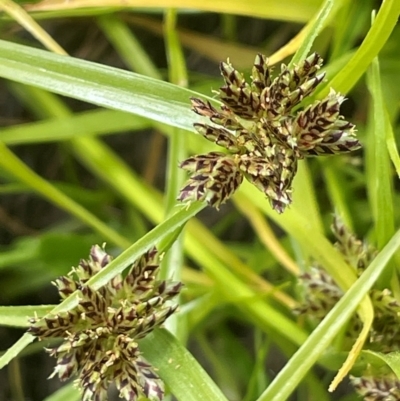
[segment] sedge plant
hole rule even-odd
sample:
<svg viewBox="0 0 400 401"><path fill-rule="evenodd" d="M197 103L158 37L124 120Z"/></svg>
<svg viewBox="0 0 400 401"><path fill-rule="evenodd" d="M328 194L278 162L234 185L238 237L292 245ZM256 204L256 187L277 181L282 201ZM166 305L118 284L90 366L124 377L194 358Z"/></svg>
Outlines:
<svg viewBox="0 0 400 401"><path fill-rule="evenodd" d="M400 79L398 0L385 0L375 11L373 1L351 2L347 0L259 2L187 2L44 1L30 3L1 1L0 75L4 80L4 94L28 114L30 121L16 123L10 118L0 131L0 219L2 223L0 334L4 339L0 357L0 398L46 400L186 400L234 401L335 400L400 400L399 324L400 288L398 281L400 234L398 213L400 164L398 150ZM16 27L22 27L34 35L28 39ZM33 379L26 373L35 360ZM272 19L280 29L268 28ZM32 208L22 202L32 198Z"/></svg>

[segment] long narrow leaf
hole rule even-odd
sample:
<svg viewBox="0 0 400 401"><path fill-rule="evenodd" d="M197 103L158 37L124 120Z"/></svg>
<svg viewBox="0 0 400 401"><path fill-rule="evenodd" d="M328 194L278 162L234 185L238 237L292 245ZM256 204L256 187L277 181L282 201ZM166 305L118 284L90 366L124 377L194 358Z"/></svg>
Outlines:
<svg viewBox="0 0 400 401"><path fill-rule="evenodd" d="M28 317L32 317L35 313L39 317L44 315L55 307L51 305L43 305L37 306L31 305L33 306L0 306L0 325L6 326L27 328L29 324Z"/></svg>
<svg viewBox="0 0 400 401"><path fill-rule="evenodd" d="M160 375L169 387L173 389L174 396L181 401L203 401L207 400L218 401L228 401L221 391L210 378L199 364L180 342L176 340L172 334L165 330L160 329L153 332L140 342L140 347L143 351L146 358L151 362L157 362L158 371ZM188 392L188 388L193 390ZM201 391L192 391L198 389Z"/></svg>
<svg viewBox="0 0 400 401"><path fill-rule="evenodd" d="M364 350L366 351L363 351L362 355L367 357L368 361L374 362L373 359L378 359L383 362L390 367L399 379L400 379L400 354L398 351L392 352L386 354L369 350Z"/></svg>
<svg viewBox="0 0 400 401"><path fill-rule="evenodd" d="M26 11L12 0L0 0L0 9L1 9L8 14L49 49L59 54L66 54L65 52L57 42L43 29L41 27Z"/></svg>
<svg viewBox="0 0 400 401"><path fill-rule="evenodd" d="M39 143L63 141L86 135L101 135L127 131L130 130L138 130L147 128L151 125L148 120L135 116L131 114L114 110L105 110L101 109L77 113L71 116L62 118L49 118L47 120L1 128L0 139L4 144L9 145Z"/></svg>
<svg viewBox="0 0 400 401"><path fill-rule="evenodd" d="M204 11L223 12L231 14L248 15L267 18L288 20L301 22L306 21L315 13L321 0L304 0L300 2L296 0L282 0L278 2L274 0L251 0L245 2L241 0L232 0L228 2L220 2L212 0L205 0L200 2L197 0L176 0L160 1L116 0L70 0L66 2L63 0L47 0L25 7L30 11L59 10L64 10L82 8L114 7L123 8L129 7L156 8L181 8L188 9L190 8Z"/></svg>
<svg viewBox="0 0 400 401"><path fill-rule="evenodd" d="M18 82L34 86L59 94L109 108L125 111L188 130L192 130L193 114L190 109L189 98L197 94L196 93L172 84L122 70L66 56L61 56L44 51L0 40L0 76Z"/></svg>
<svg viewBox="0 0 400 401"><path fill-rule="evenodd" d="M369 32L355 54L342 70L329 82L326 87L319 95L323 97L327 95L331 87L340 92L344 93L348 93L366 71L371 62L378 54L388 39L397 22L400 11L400 1L396 0L384 0Z"/></svg>
<svg viewBox="0 0 400 401"><path fill-rule="evenodd" d="M320 32L323 28L326 22L329 17L333 7L333 0L325 0L318 14L314 17L306 36L302 44L297 51L290 63L290 67L298 63L306 58L309 52L314 41Z"/></svg>
<svg viewBox="0 0 400 401"><path fill-rule="evenodd" d="M381 86L379 63L377 58L372 63L368 76L368 80L373 106L373 124L369 131L370 138L368 143L373 153L373 164L369 170L371 177L371 193L372 209L375 222L376 240L379 249L382 249L394 232L393 197L392 193L390 164L388 151L386 141L386 128L385 108ZM391 274L389 274L388 280L390 280ZM385 286L388 286L388 281Z"/></svg>
<svg viewBox="0 0 400 401"><path fill-rule="evenodd" d="M399 151L397 147L393 128L388 115L387 110L385 110L385 116L386 138L386 142L388 151L392 162L396 170L397 175L400 179L400 158Z"/></svg>

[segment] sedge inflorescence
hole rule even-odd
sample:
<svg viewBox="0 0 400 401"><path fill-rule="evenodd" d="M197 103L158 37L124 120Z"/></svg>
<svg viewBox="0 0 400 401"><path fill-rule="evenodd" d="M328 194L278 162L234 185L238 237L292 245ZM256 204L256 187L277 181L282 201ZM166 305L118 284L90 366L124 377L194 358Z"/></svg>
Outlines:
<svg viewBox="0 0 400 401"><path fill-rule="evenodd" d="M114 383L121 397L128 401L134 401L144 396L152 400L162 400L164 392L163 384L153 368L141 355L137 341L159 326L177 309L177 305L170 301L181 291L182 284L178 282L156 280L156 275L159 269L159 254L154 247L137 260L124 278L119 274L106 285L96 290L87 284L89 279L110 263L111 257L100 246L93 246L88 260L82 260L77 267L72 269L69 275L58 278L54 283L63 300L77 290L79 297L79 304L71 310L53 315L48 315L42 319L34 318L30 320L31 325L28 331L41 339L60 336L63 340L58 347L48 350L51 356L57 358L57 364L52 376L56 375L63 381L75 375L84 401L99 401L107 399L107 390L110 384Z"/></svg>
<svg viewBox="0 0 400 401"><path fill-rule="evenodd" d="M180 166L192 174L181 191L178 200L186 202L201 200L217 208L235 192L245 178L266 195L274 209L280 213L292 202L292 182L297 170L298 160L311 156L331 155L356 150L361 146L354 133L354 125L344 119L340 114L340 106L345 98L332 90L326 97L303 108L297 107L304 98L311 95L324 78L324 74L318 73L322 64L322 58L316 52L293 68L283 64L280 72L273 80L267 58L260 54L256 56L250 83L229 63L221 63L220 68L225 84L218 92L222 104L220 109L215 108L210 102L195 98L191 99L193 109L196 113L209 119L211 123L194 123L197 132L210 141L224 148L226 152L213 152L193 156L182 162Z"/></svg>
<svg viewBox="0 0 400 401"><path fill-rule="evenodd" d="M374 309L374 320L364 349L386 354L400 351L400 327L399 323L400 309L400 303L388 289L372 288L368 294ZM332 277L320 266L313 266L299 277L301 286L303 290L303 302L296 308L295 312L306 316L319 323L336 304L344 294ZM366 368L360 377L351 376L350 380L357 392L365 401L395 401L400 399L400 381L391 370L380 367L375 369L371 365L367 364ZM335 246L342 255L347 263L355 269L358 276L362 274L377 254L377 250L366 242L359 239L336 217L332 226L332 230L337 240ZM343 343L344 347L352 345L359 335L362 325L360 318L355 314L348 324Z"/></svg>

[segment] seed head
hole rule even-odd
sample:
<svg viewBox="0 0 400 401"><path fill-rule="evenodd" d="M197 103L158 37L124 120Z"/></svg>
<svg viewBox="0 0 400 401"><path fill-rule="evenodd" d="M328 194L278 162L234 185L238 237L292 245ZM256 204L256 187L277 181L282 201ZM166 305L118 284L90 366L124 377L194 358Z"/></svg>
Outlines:
<svg viewBox="0 0 400 401"><path fill-rule="evenodd" d="M155 328L161 325L178 307L170 301L180 292L182 284L178 282L157 280L156 276L159 269L159 256L155 247L147 252L134 263L125 278L119 275L97 291L87 284L88 280L108 264L113 259L101 248L95 245L91 250L89 259L81 261L68 276L61 277L53 283L57 288L62 300L77 290L79 297L79 304L70 311L48 316L43 319L34 318L30 320L31 325L28 331L41 339L51 337L63 337L63 342L56 348L48 350L51 356L57 358L57 364L52 376L57 375L62 382L74 375L78 375L77 384L81 390L84 401L105 400L109 385L114 382L121 397L128 401L135 401L143 395L154 400L162 400L164 392L163 384L151 366L143 358L138 347L137 340L144 337Z"/></svg>
<svg viewBox="0 0 400 401"><path fill-rule="evenodd" d="M239 187L244 177L265 194L274 209L280 213L292 202L292 183L297 170L297 161L306 157L342 153L358 149L360 145L354 134L354 126L343 119L339 112L340 106L345 98L333 91L323 100L315 102L304 109L293 109L306 97L311 95L324 78L324 74L317 74L322 64L322 58L315 53L294 67L281 66L281 71L274 79L266 57L260 54L256 56L252 72L251 83L228 62L221 63L220 68L225 83L218 92L222 105L219 110L207 102L197 98L191 98L192 109L198 114L209 119L211 124L195 123L194 127L198 133L208 140L226 149L229 154L213 152L208 155L196 155L182 162L180 166L191 173L191 177L180 193L178 200L185 202L204 200L217 208L229 198Z"/></svg>
<svg viewBox="0 0 400 401"><path fill-rule="evenodd" d="M398 401L400 398L400 382L394 374L386 374L388 375L355 377L351 377L351 381L358 394L362 396L365 401Z"/></svg>

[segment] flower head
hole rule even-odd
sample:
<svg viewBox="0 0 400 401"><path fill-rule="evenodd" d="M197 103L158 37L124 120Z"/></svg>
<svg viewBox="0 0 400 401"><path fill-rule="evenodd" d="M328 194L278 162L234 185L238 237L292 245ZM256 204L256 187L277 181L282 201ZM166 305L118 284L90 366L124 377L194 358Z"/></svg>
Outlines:
<svg viewBox="0 0 400 401"><path fill-rule="evenodd" d="M361 395L365 401L396 401L400 399L400 380L392 373L384 375L371 375L360 377L351 377L351 382L359 395Z"/></svg>
<svg viewBox="0 0 400 401"><path fill-rule="evenodd" d="M364 348L385 354L394 352L398 353L400 349L400 327L399 323L400 309L400 303L388 289L372 289L368 292L374 311L374 319L368 337L368 341L364 344ZM323 319L339 300L343 296L343 292L329 274L320 267L313 267L307 272L303 273L300 277L300 282L303 288L304 300L294 312L305 315L319 321ZM361 377L351 377L351 381L357 392L364 400L375 401L400 400L400 382L394 374L386 372L380 368L375 369L368 363L366 370ZM377 253L373 247L364 241L359 240L342 222L339 218L335 218L332 227L333 232L337 240L334 245L349 265L353 267L357 274L361 275L371 262ZM356 315L351 318L346 328L346 335L349 340L348 344L352 344L359 335L362 325L360 318Z"/></svg>
<svg viewBox="0 0 400 401"><path fill-rule="evenodd" d="M178 200L185 201L204 200L217 208L229 198L238 188L244 177L266 195L275 211L282 212L292 201L292 182L297 170L297 160L307 157L333 154L351 151L359 148L360 144L354 134L354 126L340 117L339 110L344 98L332 90L327 97L302 109L295 109L303 99L311 94L323 79L324 74L318 74L323 60L315 53L293 68L283 65L280 73L272 80L267 58L260 54L256 56L250 85L245 79L229 62L220 64L220 68L225 84L218 92L222 105L220 111L209 103L196 98L191 98L193 110L198 114L209 119L211 123L194 123L197 132L210 141L226 149L227 153L212 152L208 154L194 156L182 162L180 166L190 172L191 176L188 182L181 191Z"/></svg>
<svg viewBox="0 0 400 401"><path fill-rule="evenodd" d="M144 337L156 327L161 325L178 307L169 301L178 294L182 286L181 282L159 281L155 279L159 268L159 256L155 248L146 253L134 263L125 278L119 274L105 286L96 291L87 284L88 280L111 261L111 257L99 245L91 248L89 260L81 260L77 268L73 268L70 274L59 278L53 283L57 288L62 300L77 290L79 294L79 304L71 310L41 319L34 318L30 320L31 326L28 331L41 339L51 337L63 337L63 342L56 348L49 350L50 355L57 358L57 364L52 376L57 375L62 380L66 380L75 374L79 375L77 382L82 391L83 401L102 400L106 399L108 386L114 382L122 398L131 401L137 400L142 394L153 400L161 400L163 396L163 384L151 366L141 356L137 340Z"/></svg>

